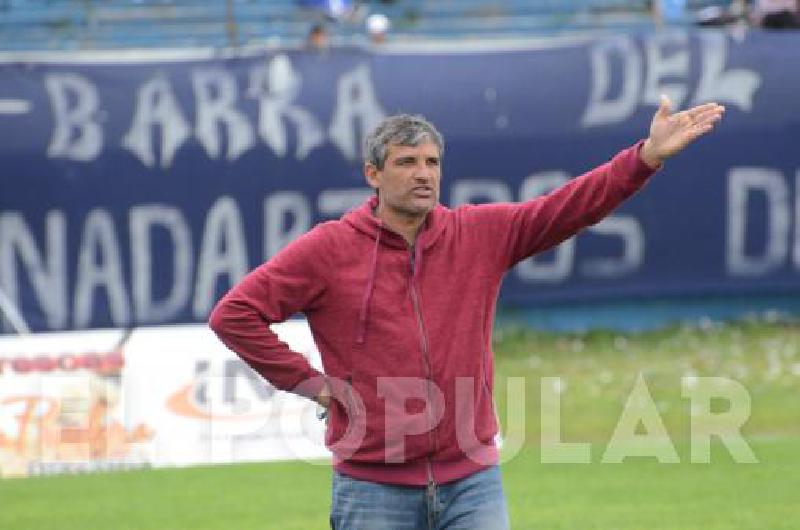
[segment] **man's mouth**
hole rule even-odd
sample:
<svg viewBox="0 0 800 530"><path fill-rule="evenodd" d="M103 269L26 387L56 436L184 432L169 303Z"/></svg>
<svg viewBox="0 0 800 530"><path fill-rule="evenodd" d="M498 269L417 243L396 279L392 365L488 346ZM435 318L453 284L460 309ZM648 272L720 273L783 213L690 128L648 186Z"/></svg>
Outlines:
<svg viewBox="0 0 800 530"><path fill-rule="evenodd" d="M412 189L412 194L417 197L425 198L432 197L434 193L433 188L429 186L418 186L413 188Z"/></svg>

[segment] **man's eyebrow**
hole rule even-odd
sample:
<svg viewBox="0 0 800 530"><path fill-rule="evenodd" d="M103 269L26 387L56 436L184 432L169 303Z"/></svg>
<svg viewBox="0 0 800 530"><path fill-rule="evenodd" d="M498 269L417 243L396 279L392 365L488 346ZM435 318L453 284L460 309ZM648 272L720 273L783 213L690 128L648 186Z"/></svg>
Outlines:
<svg viewBox="0 0 800 530"><path fill-rule="evenodd" d="M420 157L416 155L401 155L393 159L393 163L402 163L416 160ZM436 155L431 155L421 157L427 162L440 162L440 156Z"/></svg>

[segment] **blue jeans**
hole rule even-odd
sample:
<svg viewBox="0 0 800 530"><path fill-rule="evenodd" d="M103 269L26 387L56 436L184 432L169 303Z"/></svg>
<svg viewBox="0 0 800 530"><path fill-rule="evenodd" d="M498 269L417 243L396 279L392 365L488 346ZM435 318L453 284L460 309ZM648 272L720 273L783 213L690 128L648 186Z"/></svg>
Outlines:
<svg viewBox="0 0 800 530"><path fill-rule="evenodd" d="M332 494L331 530L509 530L509 523L506 502L502 486L500 470L496 465L460 480L433 488L423 487L388 485L359 480L334 471Z"/></svg>

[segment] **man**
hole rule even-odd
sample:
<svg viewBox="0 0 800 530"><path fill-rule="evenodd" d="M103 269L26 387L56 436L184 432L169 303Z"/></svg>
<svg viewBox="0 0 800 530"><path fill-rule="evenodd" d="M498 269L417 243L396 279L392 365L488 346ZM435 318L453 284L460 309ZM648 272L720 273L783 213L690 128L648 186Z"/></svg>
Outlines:
<svg viewBox="0 0 800 530"><path fill-rule="evenodd" d="M624 200L636 192L664 161L713 128L725 109L714 102L672 115L664 97L645 140L619 153L610 161L542 197L524 203L464 206L451 210L439 204L443 139L434 126L420 117L401 115L387 118L366 138L365 175L376 196L338 220L319 224L248 275L220 301L209 322L222 341L276 387L314 399L328 411L326 443L335 455L331 528L351 530L449 529L498 530L510 528L494 443L497 427L493 406L493 358L490 345L496 299L503 274L517 262L552 247L605 217ZM324 376L277 338L267 326L304 311L323 359Z"/></svg>

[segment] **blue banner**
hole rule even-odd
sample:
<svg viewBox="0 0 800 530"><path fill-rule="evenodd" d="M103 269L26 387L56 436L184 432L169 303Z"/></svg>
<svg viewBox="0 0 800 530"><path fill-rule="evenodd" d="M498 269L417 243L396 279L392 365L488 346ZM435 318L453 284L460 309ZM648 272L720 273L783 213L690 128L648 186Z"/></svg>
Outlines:
<svg viewBox="0 0 800 530"><path fill-rule="evenodd" d="M365 132L386 115L401 112L421 113L436 123L446 137L442 201L451 206L466 202L515 201L532 198L599 164L645 135L660 94L668 93L677 109L715 100L729 109L720 127L674 159L641 192L609 218L548 253L520 264L505 280L501 301L522 305L561 301L712 294L800 293L800 185L800 35L751 33L737 40L720 33L681 32L499 46L462 44L438 49L333 50L325 53L282 50L232 57L78 55L57 59L3 58L0 73L0 295L17 305L32 328L42 330L203 321L219 296L242 275L321 220L336 218L369 195L362 175L361 144Z"/></svg>

